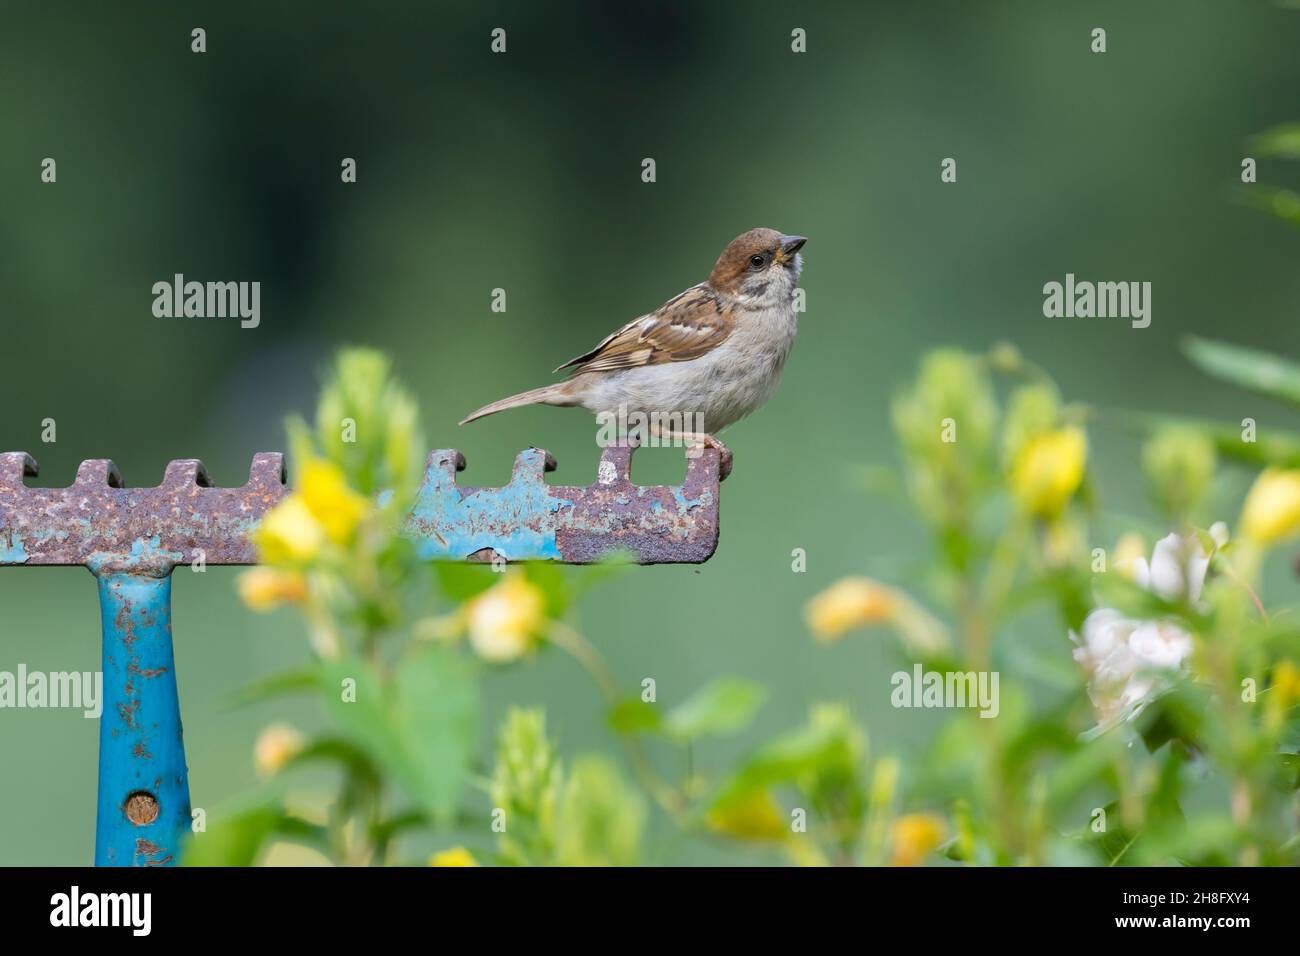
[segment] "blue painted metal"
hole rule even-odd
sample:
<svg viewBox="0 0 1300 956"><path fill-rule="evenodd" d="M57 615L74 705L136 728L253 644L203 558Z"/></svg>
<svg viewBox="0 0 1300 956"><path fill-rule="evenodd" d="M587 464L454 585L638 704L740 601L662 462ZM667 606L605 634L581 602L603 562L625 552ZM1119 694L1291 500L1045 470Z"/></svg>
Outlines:
<svg viewBox="0 0 1300 956"><path fill-rule="evenodd" d="M428 458L424 480L404 530L416 542L419 555L427 559L455 560L500 558L508 561L547 560L581 564L595 562L617 550L629 551L639 563L701 563L715 552L719 533L720 454L711 447L688 459L687 474L680 485L640 486L631 483L630 470L634 448L625 445L603 448L595 484L575 487L546 484L544 474L555 469L554 459L542 449L530 448L518 454L510 483L500 488L462 487L455 477L465 466L463 457L451 449L433 451Z"/></svg>
<svg viewBox="0 0 1300 956"><path fill-rule="evenodd" d="M101 719L96 864L162 866L175 863L181 839L190 824L190 806L171 630L170 577L174 566L201 559L206 565L254 564L257 557L249 536L264 515L287 494L280 454L255 455L248 482L237 488L211 488L200 461L171 461L160 486L126 489L111 460L83 461L73 485L65 488L27 488L23 477L36 474L36 462L24 453L0 453L0 565L86 565L97 578L100 593L105 704ZM686 476L680 485L636 486L630 480L631 446L604 448L594 485L550 486L543 475L556 467L549 453L535 447L519 453L510 484L500 488L462 487L455 479L466 463L456 450L437 450L429 454L424 481L403 529L425 559L594 562L615 551L628 551L641 563L700 563L712 556L718 540L720 456L712 447L689 459Z"/></svg>
<svg viewBox="0 0 1300 956"><path fill-rule="evenodd" d="M170 577L119 571L97 574L101 609L105 698L100 727L100 752L95 863L101 866L128 865L169 865L176 860L182 836L190 826L191 812L171 632Z"/></svg>

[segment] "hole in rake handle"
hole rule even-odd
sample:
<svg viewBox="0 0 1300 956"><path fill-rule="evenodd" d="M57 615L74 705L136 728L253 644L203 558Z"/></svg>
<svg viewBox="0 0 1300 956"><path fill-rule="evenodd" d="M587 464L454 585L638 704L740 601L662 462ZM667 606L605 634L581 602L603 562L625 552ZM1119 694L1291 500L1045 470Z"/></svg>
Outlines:
<svg viewBox="0 0 1300 956"><path fill-rule="evenodd" d="M128 795L123 805L123 810L126 816L134 825L143 826L153 823L158 817L160 808L157 798L151 793L147 791L134 791Z"/></svg>

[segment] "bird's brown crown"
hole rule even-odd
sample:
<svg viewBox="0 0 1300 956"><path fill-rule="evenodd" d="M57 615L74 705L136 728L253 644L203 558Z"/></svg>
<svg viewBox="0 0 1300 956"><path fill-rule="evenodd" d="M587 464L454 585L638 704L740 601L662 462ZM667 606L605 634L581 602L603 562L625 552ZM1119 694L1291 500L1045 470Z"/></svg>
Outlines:
<svg viewBox="0 0 1300 956"><path fill-rule="evenodd" d="M780 248L781 232L768 228L754 228L733 239L724 250L715 264L708 280L711 286L720 291L735 292L749 269L751 258L756 255L776 255Z"/></svg>

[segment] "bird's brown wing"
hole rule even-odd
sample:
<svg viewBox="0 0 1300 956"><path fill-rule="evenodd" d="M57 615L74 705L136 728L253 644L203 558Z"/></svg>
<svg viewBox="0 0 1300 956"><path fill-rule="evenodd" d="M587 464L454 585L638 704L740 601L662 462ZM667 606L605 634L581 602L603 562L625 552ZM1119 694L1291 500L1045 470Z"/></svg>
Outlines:
<svg viewBox="0 0 1300 956"><path fill-rule="evenodd" d="M600 342L594 349L567 362L554 371L569 369L569 375L626 369L647 365L690 360L704 355L725 341L735 325L730 310L706 283L688 289L666 303L654 312L635 319Z"/></svg>

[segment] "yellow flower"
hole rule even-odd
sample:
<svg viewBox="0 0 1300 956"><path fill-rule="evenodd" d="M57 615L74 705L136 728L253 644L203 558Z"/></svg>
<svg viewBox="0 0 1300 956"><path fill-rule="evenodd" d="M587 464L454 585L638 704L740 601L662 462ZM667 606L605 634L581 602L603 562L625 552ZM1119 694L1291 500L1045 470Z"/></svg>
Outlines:
<svg viewBox="0 0 1300 956"><path fill-rule="evenodd" d="M782 848L794 866L805 867L829 867L831 863L821 849L816 846L811 840L791 838L783 843Z"/></svg>
<svg viewBox="0 0 1300 956"><path fill-rule="evenodd" d="M492 662L505 662L517 659L531 648L544 624L545 601L542 592L519 571L509 571L502 581L471 599L464 609L465 624L473 650L481 657Z"/></svg>
<svg viewBox="0 0 1300 956"><path fill-rule="evenodd" d="M1300 532L1300 469L1267 468L1259 475L1246 497L1240 522L1242 535L1264 545L1269 545L1294 536Z"/></svg>
<svg viewBox="0 0 1300 956"><path fill-rule="evenodd" d="M1059 514L1082 483L1086 458L1086 439L1082 430L1076 427L1066 427L1039 435L1026 441L1016 456L1011 468L1010 483L1013 494L1026 511L1036 516L1049 517Z"/></svg>
<svg viewBox="0 0 1300 956"><path fill-rule="evenodd" d="M302 470L299 493L306 507L322 526L330 539L339 544L347 543L369 507L369 501L349 487L340 468L328 460L317 458L308 460Z"/></svg>
<svg viewBox="0 0 1300 956"><path fill-rule="evenodd" d="M237 582L238 592L245 605L254 611L267 611L285 603L298 603L306 597L307 591L306 579L301 573L270 567L256 567L241 574Z"/></svg>
<svg viewBox="0 0 1300 956"><path fill-rule="evenodd" d="M937 815L921 813L903 816L894 821L891 831L892 856L890 862L892 866L915 866L920 864L926 856L942 843L946 832L945 822Z"/></svg>
<svg viewBox="0 0 1300 956"><path fill-rule="evenodd" d="M1272 688L1281 709L1286 710L1300 701L1300 667L1290 660L1284 660L1274 667L1272 679Z"/></svg>
<svg viewBox="0 0 1300 956"><path fill-rule="evenodd" d="M435 867L476 867L480 865L470 852L461 845L453 848L435 853L430 858L429 865Z"/></svg>
<svg viewBox="0 0 1300 956"><path fill-rule="evenodd" d="M769 790L755 790L719 805L708 814L706 821L711 830L739 839L754 841L767 841L782 840L791 832L782 809Z"/></svg>
<svg viewBox="0 0 1300 956"><path fill-rule="evenodd" d="M1136 570L1139 561L1145 562L1147 555L1147 547L1142 536L1134 532L1127 532L1120 537L1115 545L1113 563L1115 568L1121 575L1130 580L1136 580Z"/></svg>
<svg viewBox="0 0 1300 956"><path fill-rule="evenodd" d="M1270 733L1279 733L1285 725L1289 711L1300 701L1300 669L1293 660L1283 660L1273 667L1270 685L1270 692L1265 699L1265 725Z"/></svg>
<svg viewBox="0 0 1300 956"><path fill-rule="evenodd" d="M264 775L271 775L281 769L303 749L304 739L301 733L287 724L274 724L264 729L257 739L254 749L254 765L257 771Z"/></svg>
<svg viewBox="0 0 1300 956"><path fill-rule="evenodd" d="M810 600L805 607L805 617L808 627L819 640L835 641L848 631L891 620L899 604L898 594L893 589L865 577L853 576L843 578Z"/></svg>
<svg viewBox="0 0 1300 956"><path fill-rule="evenodd" d="M265 515L252 537L264 562L271 564L291 564L307 562L316 556L325 542L325 531L299 495L293 493Z"/></svg>

